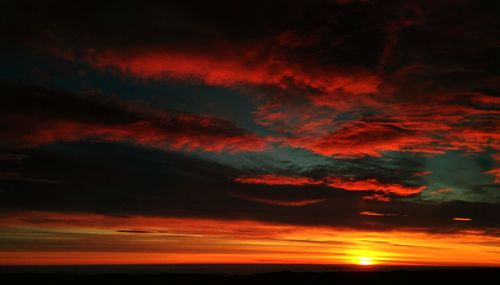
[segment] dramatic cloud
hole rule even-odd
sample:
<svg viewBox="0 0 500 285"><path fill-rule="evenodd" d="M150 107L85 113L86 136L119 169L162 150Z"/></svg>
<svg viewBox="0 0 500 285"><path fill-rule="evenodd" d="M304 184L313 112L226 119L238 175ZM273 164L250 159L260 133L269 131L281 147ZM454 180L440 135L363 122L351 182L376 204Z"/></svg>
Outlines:
<svg viewBox="0 0 500 285"><path fill-rule="evenodd" d="M88 26L78 24L82 15L74 15L75 22L53 17L37 16L31 21L42 23L48 31L41 35L38 27L16 25L18 32L34 41L44 39L50 51L76 62L85 62L98 70L113 70L131 77L221 86L260 95L257 110L254 114L256 122L281 133L275 140L286 146L302 148L321 155L348 158L364 156L380 156L389 151L441 154L450 150L482 151L500 148L498 141L500 108L498 95L495 91L498 79L487 71L492 62L487 60L496 49L488 42L465 36L479 31L487 39L493 32L483 28L494 15L486 12L480 4L464 3L469 9L449 8L444 4L429 2L411 4L395 3L380 8L376 4L359 2L325 3L320 1L291 7L287 5L266 5L265 11L257 4L246 3L234 8L235 18L222 12L226 6L220 3L202 7L220 16L218 22L208 16L194 13L190 4L162 4L144 8L144 16L130 15L130 20L120 19L131 35L126 39L106 28L110 22L98 15L89 13ZM456 19L474 19L474 25L457 27L449 25ZM68 35L75 30L86 36L77 39L78 46L69 43ZM51 16L57 8L53 2L43 8ZM148 17L156 18L160 10L164 15L152 27ZM173 15L191 15L189 25ZM124 11L135 11L134 5L122 5ZM457 47L475 45L475 50L465 51ZM276 23L275 14L284 15L282 22ZM327 13L316 21L318 9ZM81 9L91 11L97 8L90 4ZM474 13L482 14L479 23ZM436 10L442 12L441 17L435 17ZM305 23L303 28L294 23Z"/></svg>
<svg viewBox="0 0 500 285"><path fill-rule="evenodd" d="M348 191L370 191L383 193L385 195L367 196L363 198L367 200L390 201L390 200L386 195L390 194L404 197L419 194L428 187L426 186L405 186L400 184L390 183L385 183L378 181L376 178L366 179L367 180L344 177L334 177L330 176L320 180L318 180L306 177L286 176L274 175L270 174L253 177L239 177L234 180L237 182L251 184L276 185L291 185L295 186L314 185L322 184L329 187L342 189Z"/></svg>
<svg viewBox="0 0 500 285"><path fill-rule="evenodd" d="M123 141L143 146L162 149L194 150L199 149L215 152L228 151L232 152L243 151L260 151L266 148L266 140L237 127L229 121L212 117L181 113L170 113L166 111L153 109L142 105L116 99L105 99L103 95L83 96L76 96L62 92L29 87L3 82L1 86L2 93L7 95L1 97L2 112L0 120L5 127L0 131L0 136L5 139L1 142L5 146L12 146L31 147L59 142L70 142L84 140L91 140L109 142Z"/></svg>
<svg viewBox="0 0 500 285"><path fill-rule="evenodd" d="M146 78L187 80L194 79L210 85L232 86L243 85L269 85L285 89L295 86L314 89L323 92L335 92L339 90L355 94L376 92L379 80L376 76L364 70L338 70L334 67L324 67L313 62L296 62L280 53L280 48L286 48L286 34L278 36L277 40L244 43L240 46L233 46L229 44L223 44L213 47L212 51L205 54L198 51L169 51L167 47L159 47L155 50L134 51L126 52L119 51L99 52L88 56L89 63L97 68L114 67L126 74ZM261 53L268 50L269 54ZM224 50L222 54L217 53Z"/></svg>
<svg viewBox="0 0 500 285"><path fill-rule="evenodd" d="M385 194L391 194L404 197L419 194L428 187L426 186L406 186L398 184L385 183L381 182L376 179L356 180L351 178L333 177L328 177L326 180L326 184L331 187L338 188L348 191L370 191L379 192Z"/></svg>
<svg viewBox="0 0 500 285"><path fill-rule="evenodd" d="M426 136L426 135L393 123L373 122L353 122L345 125L341 126L335 131L322 137L305 137L293 138L288 141L292 146L303 147L319 154L331 156L346 157L353 157L369 155L374 156L378 156L385 151L408 151L428 153L442 152L439 150L428 149L427 145L432 143L432 139Z"/></svg>

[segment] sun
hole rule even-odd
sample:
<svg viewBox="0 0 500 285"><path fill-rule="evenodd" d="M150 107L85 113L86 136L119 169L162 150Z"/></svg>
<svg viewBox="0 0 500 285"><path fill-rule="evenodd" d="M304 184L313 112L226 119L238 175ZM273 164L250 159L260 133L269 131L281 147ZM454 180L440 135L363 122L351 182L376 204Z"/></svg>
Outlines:
<svg viewBox="0 0 500 285"><path fill-rule="evenodd" d="M357 264L364 266L366 266L373 265L374 263L374 262L373 258L364 256L360 257L358 257L357 262Z"/></svg>
<svg viewBox="0 0 500 285"><path fill-rule="evenodd" d="M384 257L386 254L382 252L376 251L372 249L365 249L362 248L358 249L353 249L347 252L346 256L348 263L359 266L366 267L378 265L383 264L386 259Z"/></svg>

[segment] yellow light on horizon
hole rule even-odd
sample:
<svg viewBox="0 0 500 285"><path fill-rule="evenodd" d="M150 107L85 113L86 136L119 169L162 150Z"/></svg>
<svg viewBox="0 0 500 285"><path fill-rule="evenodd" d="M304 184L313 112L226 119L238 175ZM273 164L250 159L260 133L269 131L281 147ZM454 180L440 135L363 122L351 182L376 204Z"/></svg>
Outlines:
<svg viewBox="0 0 500 285"><path fill-rule="evenodd" d="M367 266L375 264L374 263L373 258L369 257L362 256L364 257L359 257L358 260L358 264L363 266Z"/></svg>

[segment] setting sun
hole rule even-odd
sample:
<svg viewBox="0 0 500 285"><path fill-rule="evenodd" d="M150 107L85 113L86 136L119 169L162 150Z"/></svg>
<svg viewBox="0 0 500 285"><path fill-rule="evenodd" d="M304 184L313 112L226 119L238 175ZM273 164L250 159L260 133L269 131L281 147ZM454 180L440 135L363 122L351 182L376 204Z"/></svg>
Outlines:
<svg viewBox="0 0 500 285"><path fill-rule="evenodd" d="M360 265L366 266L371 265L375 264L374 263L373 258L369 257L358 257L357 263Z"/></svg>

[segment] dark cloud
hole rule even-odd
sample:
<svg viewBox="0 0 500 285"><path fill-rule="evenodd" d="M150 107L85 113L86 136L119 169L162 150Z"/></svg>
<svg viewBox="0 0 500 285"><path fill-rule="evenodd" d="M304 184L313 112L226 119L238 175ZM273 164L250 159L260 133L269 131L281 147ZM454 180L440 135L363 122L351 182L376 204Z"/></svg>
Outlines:
<svg viewBox="0 0 500 285"><path fill-rule="evenodd" d="M390 194L404 197L419 194L428 187L426 186L410 186L398 184L385 183L380 181L376 178L371 178L363 180L350 177L340 177L328 176L319 180L307 177L285 176L269 174L265 175L250 177L248 176L238 177L234 180L239 183L269 185L291 185L295 186L316 185L325 185L329 187L350 191L370 191L382 193L386 195ZM376 197L378 201L391 200L386 196L366 196L368 200Z"/></svg>
<svg viewBox="0 0 500 285"><path fill-rule="evenodd" d="M495 204L461 202L427 203L405 201L396 199L388 203L361 200L363 193L338 190L318 185L302 186L241 184L233 181L232 177L242 175L241 170L181 154L162 152L117 144L101 143L67 143L23 151L29 157L21 164L16 164L15 170L27 176L58 180L62 183L28 183L24 181L1 181L0 204L3 213L23 211L33 211L79 213L96 213L117 216L150 216L211 218L227 220L252 220L309 226L338 226L375 229L417 228L432 231L457 231L467 228L494 228L498 226L496 215L499 206ZM371 217L358 215L363 211L396 214L383 220L371 221ZM452 217L470 217L472 222L464 224L455 224ZM305 203L314 200L318 203Z"/></svg>
<svg viewBox="0 0 500 285"><path fill-rule="evenodd" d="M314 37L307 40L302 39L312 33L325 34L323 47L312 49L319 54L324 54L323 61L341 61L349 65L370 62L376 63L379 49L375 48L367 53L360 53L361 47L357 44L366 43L373 47L384 43L384 31L378 29L394 14L398 13L402 5L395 1L381 9L377 7L375 15L371 9L375 6L369 3L352 3L352 5L340 5L335 1L322 1L304 3L284 1L253 1L237 3L230 1L212 1L208 4L197 1L180 1L158 2L141 5L134 1L112 1L105 3L90 1L76 4L70 7L64 1L47 1L35 3L24 1L3 4L3 27L7 39L19 41L32 42L72 49L101 48L126 48L159 46L195 47L199 50L210 48L210 44L225 39L235 41L273 36L290 30L299 32L298 36L284 37L282 41L290 46L299 47L307 47ZM364 24L353 30L353 26L358 24L361 18ZM332 53L327 48L341 51ZM300 55L299 50L291 51ZM340 46L338 42L346 42ZM363 17L353 17L359 14Z"/></svg>
<svg viewBox="0 0 500 285"><path fill-rule="evenodd" d="M165 149L185 149L189 150L202 149L206 151L260 151L266 148L267 144L265 140L236 126L229 121L208 116L203 116L184 113L174 113L150 107L140 104L102 95L77 96L65 92L32 87L6 82L1 82L0 87L3 94L9 94L0 98L1 110L0 121L3 126L0 132L3 147L31 147L59 142L70 141L91 140L112 142L121 141L154 148Z"/></svg>
<svg viewBox="0 0 500 285"><path fill-rule="evenodd" d="M234 196L242 199L259 203L271 205L275 205L287 207L299 207L320 203L322 202L326 199L319 199L297 200L278 200L265 197L250 196L248 195L236 194Z"/></svg>

